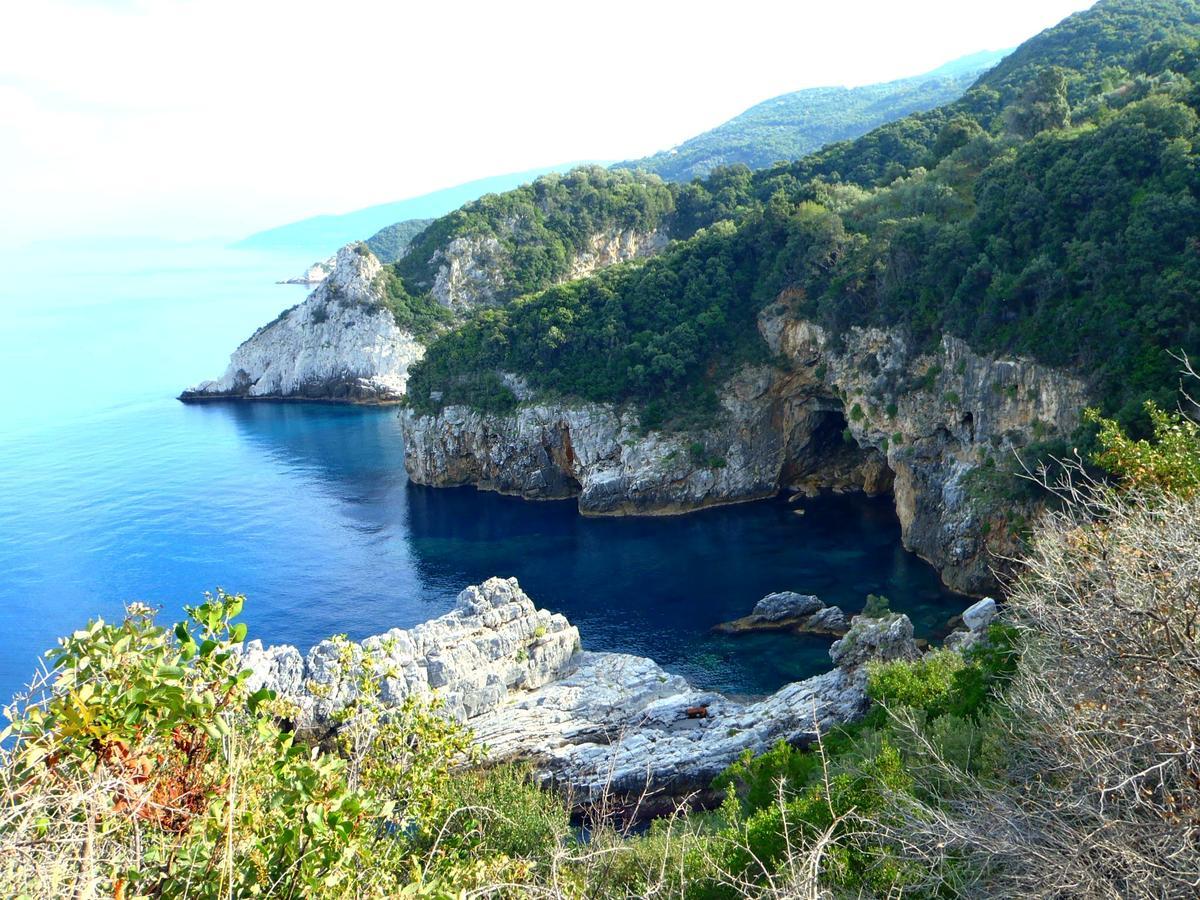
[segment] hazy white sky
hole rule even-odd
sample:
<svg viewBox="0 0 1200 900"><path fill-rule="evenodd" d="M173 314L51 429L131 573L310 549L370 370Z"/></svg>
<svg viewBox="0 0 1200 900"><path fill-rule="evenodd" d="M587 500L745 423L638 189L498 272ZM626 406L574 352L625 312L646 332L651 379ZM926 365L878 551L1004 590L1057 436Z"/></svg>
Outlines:
<svg viewBox="0 0 1200 900"><path fill-rule="evenodd" d="M869 83L923 72L964 53L1013 45L1089 4L1091 0L820 0L741 0L716 4L627 0L596 2L306 2L302 0L113 0L0 0L6 36L0 67L0 241L59 234L161 234L174 237L240 235L319 212L337 212L402 198L475 178L578 159L620 159L642 156L705 130L770 96L807 86Z"/></svg>

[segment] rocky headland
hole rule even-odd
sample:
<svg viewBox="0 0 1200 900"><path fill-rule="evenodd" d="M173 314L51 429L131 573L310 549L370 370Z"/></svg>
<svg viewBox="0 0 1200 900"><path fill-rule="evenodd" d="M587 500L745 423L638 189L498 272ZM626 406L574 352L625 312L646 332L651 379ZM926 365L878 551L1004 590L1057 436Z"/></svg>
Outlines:
<svg viewBox="0 0 1200 900"><path fill-rule="evenodd" d="M761 700L741 703L714 692L699 690L646 657L582 650L578 631L563 616L538 609L514 579L494 578L462 591L452 612L409 629L395 629L357 643L322 642L305 654L290 646L264 648L258 641L245 645L242 663L251 670L250 688L268 687L293 706L296 730L316 740L337 727L338 714L357 698L364 666L378 678L382 703L399 704L408 696L439 697L447 714L467 723L490 761L527 761L538 775L584 804L606 793L635 794L647 789L673 796L708 788L712 779L747 749L760 753L781 739L804 746L821 730L859 718L866 710L866 663L871 660L912 659L919 654L909 619L894 613L877 619L855 616L846 635L831 647L831 671L787 686Z"/></svg>
<svg viewBox="0 0 1200 900"><path fill-rule="evenodd" d="M342 247L329 261L313 264L303 275L282 283L317 285L308 298L262 327L236 349L223 376L203 382L181 393L180 400L252 399L330 401L356 403L396 403L404 397L409 367L425 355L424 338L400 327L385 300L382 264L365 243L357 242ZM505 274L512 264L507 251L494 235L458 236L435 250L429 262L434 274L427 291L433 300L456 315L494 303L507 286ZM592 234L581 251L571 261L567 280L586 276L606 266L659 253L668 243L667 233L659 228L645 233L626 228Z"/></svg>
<svg viewBox="0 0 1200 900"><path fill-rule="evenodd" d="M179 396L184 401L223 399L284 399L329 400L366 403L396 402L403 396L409 367L424 355L424 346L396 325L393 314L384 301L380 262L361 244L343 247L335 257L333 269L304 302L283 312L275 320L259 329L233 352L229 365L221 378L200 383Z"/></svg>

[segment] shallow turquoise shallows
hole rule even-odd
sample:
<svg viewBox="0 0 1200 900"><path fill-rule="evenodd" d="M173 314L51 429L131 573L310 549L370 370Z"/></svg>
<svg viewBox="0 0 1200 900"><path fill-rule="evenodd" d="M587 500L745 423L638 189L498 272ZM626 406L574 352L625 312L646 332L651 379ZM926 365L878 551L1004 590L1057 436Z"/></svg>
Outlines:
<svg viewBox="0 0 1200 900"><path fill-rule="evenodd" d="M195 247L112 245L42 248L0 256L7 277L0 293L0 553L0 695L9 696L31 675L40 651L93 616L117 617L125 600L160 605L169 620L216 586L245 593L251 636L306 646L336 632L359 638L446 612L461 587L492 575L515 576L538 604L562 613L579 626L585 648L647 654L703 687L754 695L827 668L829 639L785 635L733 637L710 635L711 625L746 614L765 592L796 589L857 611L867 593L885 593L928 634L965 603L942 588L933 569L902 548L890 501L843 497L804 502L805 515L779 500L667 518L584 519L571 502L531 503L467 489L434 490L407 483L396 412L320 405L228 404L185 406L171 398L183 387L221 372L229 351L258 325L303 297L303 289L270 283L300 270L308 260Z"/></svg>

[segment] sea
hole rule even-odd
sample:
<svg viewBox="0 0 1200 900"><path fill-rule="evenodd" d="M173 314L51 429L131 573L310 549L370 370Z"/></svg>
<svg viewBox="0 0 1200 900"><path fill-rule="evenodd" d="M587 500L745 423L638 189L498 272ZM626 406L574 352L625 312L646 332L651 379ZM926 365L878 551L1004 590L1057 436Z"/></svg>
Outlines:
<svg viewBox="0 0 1200 900"><path fill-rule="evenodd" d="M713 635L712 625L745 615L768 592L794 589L857 612L868 593L884 594L914 621L918 635L932 635L967 602L943 588L934 569L901 546L899 525L889 500L837 495L790 504L784 498L713 509L678 517L583 518L572 501L530 502L466 488L432 489L408 483L396 410L312 404L236 403L185 405L174 399L182 388L222 373L230 351L262 324L303 299L306 288L274 282L299 273L313 260L296 254L228 249L219 243L173 243L151 239L42 243L0 252L0 697L6 700L28 683L56 639L99 617L117 620L129 601L148 603L170 624L216 587L245 594L249 637L306 648L335 633L360 638L443 614L463 587L493 576L515 576L538 605L566 615L580 630L584 649L648 655L702 688L755 697L829 668L829 637L784 635Z"/></svg>

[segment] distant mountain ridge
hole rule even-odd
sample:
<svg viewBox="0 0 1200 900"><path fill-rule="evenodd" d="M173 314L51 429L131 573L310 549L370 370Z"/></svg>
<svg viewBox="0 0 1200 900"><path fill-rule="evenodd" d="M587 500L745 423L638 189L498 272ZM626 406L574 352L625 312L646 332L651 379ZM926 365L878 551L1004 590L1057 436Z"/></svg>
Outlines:
<svg viewBox="0 0 1200 900"><path fill-rule="evenodd" d="M877 126L958 99L981 73L998 63L1009 51L981 51L949 62L922 75L857 88L825 87L801 90L764 101L722 125L687 140L673 150L615 164L612 168L641 169L673 182L706 176L715 166L740 163L760 169L780 160L796 159L827 144L859 136ZM585 163L575 162L479 179L401 201L381 204L339 215L319 215L252 234L234 244L238 248L299 251L323 258L347 242L365 239L385 263L396 260L416 232L411 221L435 219L485 195L505 192L553 172L562 173Z"/></svg>
<svg viewBox="0 0 1200 900"><path fill-rule="evenodd" d="M798 159L826 145L858 137L876 127L915 112L926 111L958 99L979 76L1000 62L1011 50L974 52L923 74L887 82L852 88L830 86L805 89L785 94L758 103L722 125L687 140L676 147L642 159L619 162L615 168L642 169L674 182L706 176L718 166L742 163L753 169L767 168L776 161Z"/></svg>
<svg viewBox="0 0 1200 900"><path fill-rule="evenodd" d="M395 224L414 219L432 219L446 214L486 194L503 192L528 183L544 174L567 171L584 163L572 162L478 179L403 200L375 205L343 214L318 215L255 233L234 243L234 248L295 251L323 258L345 243L363 239Z"/></svg>

